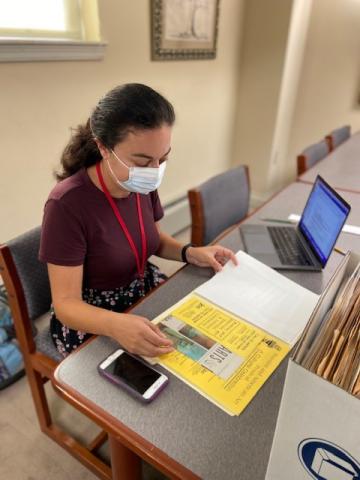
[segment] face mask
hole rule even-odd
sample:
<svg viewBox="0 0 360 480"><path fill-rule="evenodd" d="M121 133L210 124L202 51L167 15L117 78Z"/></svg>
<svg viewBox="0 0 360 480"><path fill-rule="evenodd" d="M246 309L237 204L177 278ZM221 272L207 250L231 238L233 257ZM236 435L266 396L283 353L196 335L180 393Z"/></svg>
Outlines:
<svg viewBox="0 0 360 480"><path fill-rule="evenodd" d="M117 160L129 170L129 179L125 181L118 180L113 171L108 160L107 161L108 166L111 173L116 182L123 188L129 191L143 194L147 194L157 189L160 185L163 178L166 167L166 162L163 162L158 168L146 167L129 167L124 163L120 159L112 149L111 151Z"/></svg>

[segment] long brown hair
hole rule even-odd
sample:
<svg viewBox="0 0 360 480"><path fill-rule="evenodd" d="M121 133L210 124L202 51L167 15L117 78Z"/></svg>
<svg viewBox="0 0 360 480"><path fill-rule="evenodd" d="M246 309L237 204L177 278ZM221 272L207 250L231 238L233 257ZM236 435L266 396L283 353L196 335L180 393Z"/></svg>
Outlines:
<svg viewBox="0 0 360 480"><path fill-rule="evenodd" d="M112 149L118 143L124 140L130 129L137 129L141 130L157 128L165 124L172 126L175 120L175 115L173 107L166 99L153 89L143 84L132 83L116 87L105 95L98 103L85 125L79 125L75 130L61 157L61 171L56 173L56 179L62 180L72 175L82 168L94 165L102 158L94 138L98 138L105 147Z"/></svg>

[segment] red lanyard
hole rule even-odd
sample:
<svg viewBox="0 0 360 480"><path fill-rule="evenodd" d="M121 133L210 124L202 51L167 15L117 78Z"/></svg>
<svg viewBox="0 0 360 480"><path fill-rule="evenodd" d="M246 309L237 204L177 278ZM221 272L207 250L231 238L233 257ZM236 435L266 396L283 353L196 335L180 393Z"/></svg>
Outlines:
<svg viewBox="0 0 360 480"><path fill-rule="evenodd" d="M140 199L140 196L137 192L136 196L138 216L140 228L141 236L142 255L142 259L140 262L140 256L138 251L123 219L120 214L118 209L105 184L100 167L100 163L96 163L96 170L99 181L103 191L107 199L110 204L117 219L127 239L134 254L136 261L138 273L140 277L143 277L145 268L146 257L147 252L146 245L146 238L142 214Z"/></svg>

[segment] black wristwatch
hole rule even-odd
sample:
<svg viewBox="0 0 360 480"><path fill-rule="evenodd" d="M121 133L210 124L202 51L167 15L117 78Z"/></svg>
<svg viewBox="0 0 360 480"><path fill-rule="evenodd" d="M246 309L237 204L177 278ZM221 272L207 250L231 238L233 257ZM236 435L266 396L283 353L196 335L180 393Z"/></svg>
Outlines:
<svg viewBox="0 0 360 480"><path fill-rule="evenodd" d="M189 248L195 246L191 243L188 243L182 247L181 254L181 258L184 263L189 263L186 257L186 253L188 249Z"/></svg>

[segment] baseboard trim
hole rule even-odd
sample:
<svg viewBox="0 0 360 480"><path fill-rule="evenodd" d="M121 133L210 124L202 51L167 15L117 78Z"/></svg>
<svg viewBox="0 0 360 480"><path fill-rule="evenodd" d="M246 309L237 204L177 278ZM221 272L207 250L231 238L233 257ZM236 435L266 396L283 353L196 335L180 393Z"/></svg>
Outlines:
<svg viewBox="0 0 360 480"><path fill-rule="evenodd" d="M161 227L167 234L174 235L181 231L190 226L191 222L191 217L189 205L187 196L183 196L169 203L164 205L164 212L165 214L163 218L160 222Z"/></svg>

